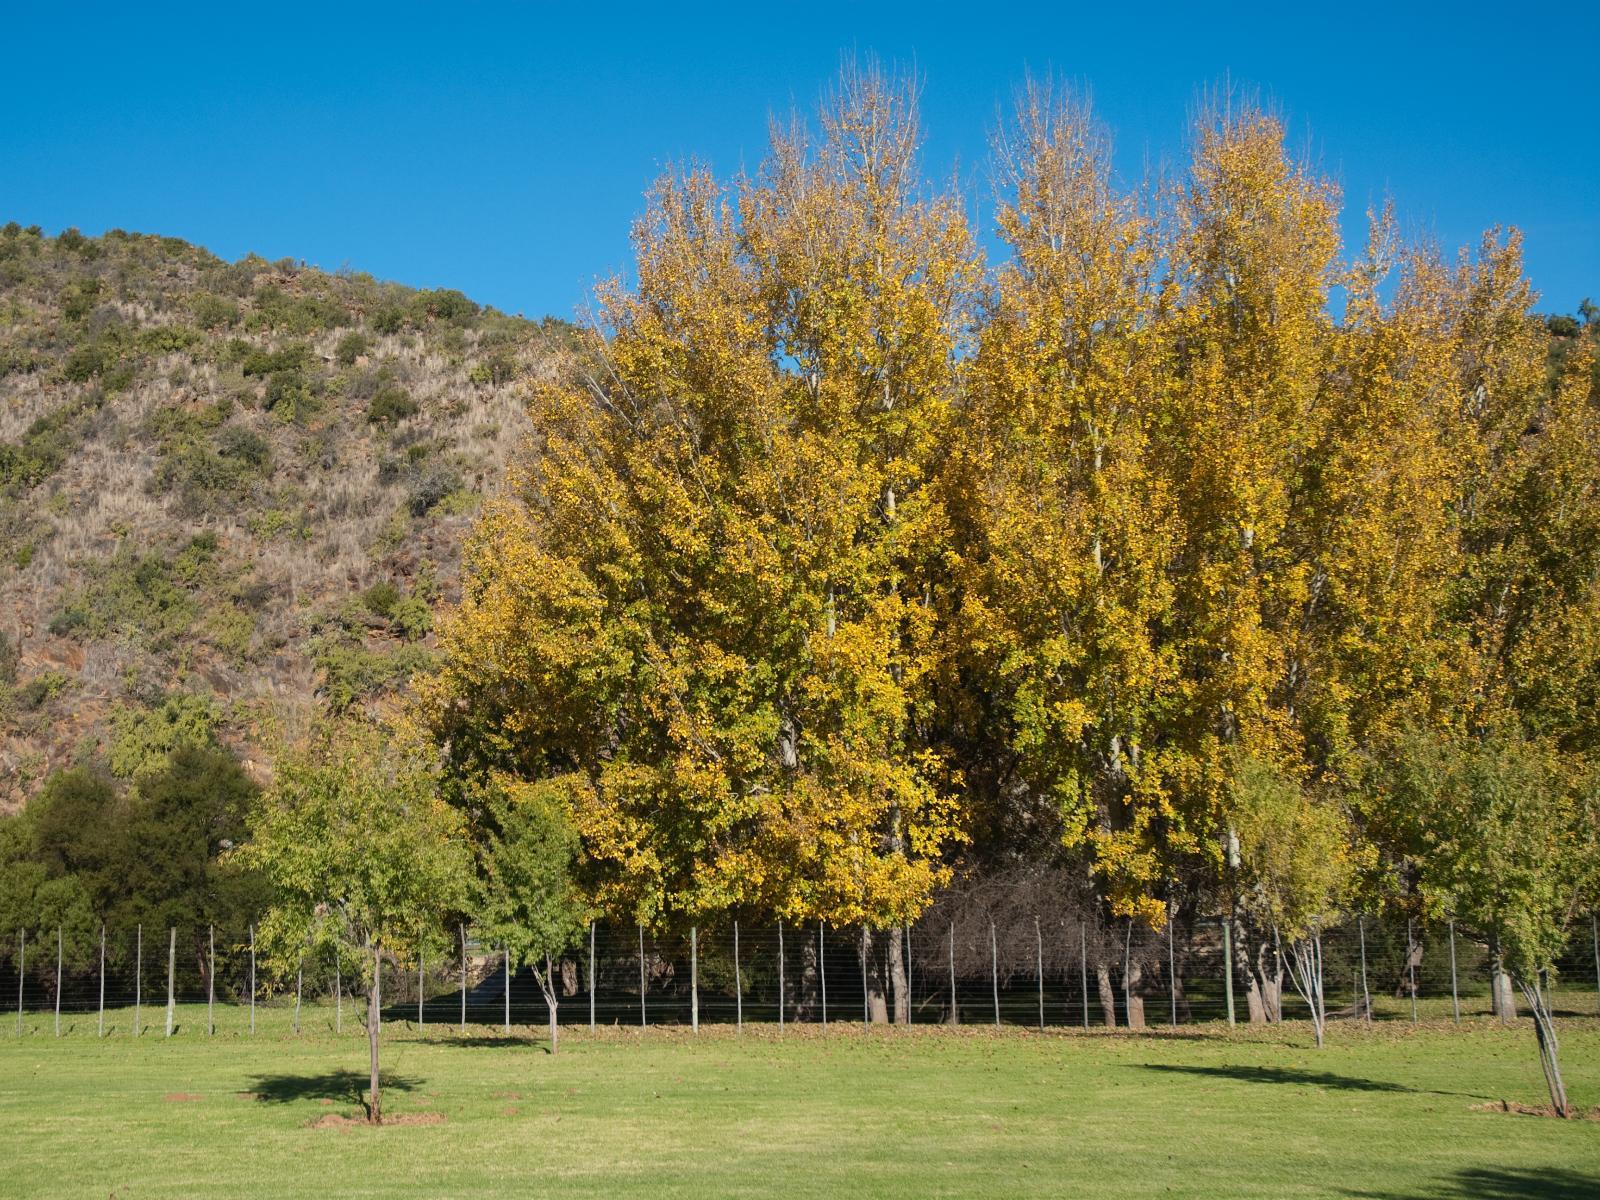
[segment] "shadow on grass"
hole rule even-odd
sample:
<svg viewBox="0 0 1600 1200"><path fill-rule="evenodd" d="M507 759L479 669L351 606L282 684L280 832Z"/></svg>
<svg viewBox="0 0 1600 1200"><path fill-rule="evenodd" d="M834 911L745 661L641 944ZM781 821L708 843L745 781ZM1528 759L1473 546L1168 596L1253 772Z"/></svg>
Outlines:
<svg viewBox="0 0 1600 1200"><path fill-rule="evenodd" d="M287 1103L304 1100L322 1100L345 1101L365 1107L365 1092L370 1080L366 1074L347 1070L336 1070L317 1075L278 1075L256 1076L248 1091L260 1101L274 1103ZM386 1072L382 1076L382 1089L406 1092L415 1090L422 1082L414 1078L392 1075Z"/></svg>
<svg viewBox="0 0 1600 1200"><path fill-rule="evenodd" d="M1600 1177L1557 1167L1542 1169L1521 1169L1486 1167L1462 1169L1420 1191L1350 1191L1342 1194L1367 1200L1591 1200L1600 1194Z"/></svg>
<svg viewBox="0 0 1600 1200"><path fill-rule="evenodd" d="M531 1050L541 1050L548 1054L550 1048L544 1036L533 1038L515 1035L465 1035L426 1039L429 1046L448 1048L460 1048L505 1049L522 1047Z"/></svg>
<svg viewBox="0 0 1600 1200"><path fill-rule="evenodd" d="M1420 1090L1405 1085L1326 1072L1287 1067L1237 1065L1213 1066L1166 1064L1142 1064L1146 1070L1183 1074L1253 1083L1306 1085L1339 1090L1402 1093L1412 1093Z"/></svg>

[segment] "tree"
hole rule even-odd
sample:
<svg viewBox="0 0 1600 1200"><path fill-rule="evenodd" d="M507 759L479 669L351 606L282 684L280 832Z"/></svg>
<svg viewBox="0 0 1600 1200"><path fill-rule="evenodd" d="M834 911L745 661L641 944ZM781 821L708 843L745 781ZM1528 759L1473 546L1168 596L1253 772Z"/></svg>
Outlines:
<svg viewBox="0 0 1600 1200"><path fill-rule="evenodd" d="M1424 895L1432 910L1449 913L1487 938L1532 1011L1540 1060L1554 1111L1571 1116L1558 1058L1559 1047L1545 987L1581 896L1594 887L1600 862L1600 786L1592 773L1573 774L1572 763L1550 745L1527 740L1514 727L1487 731L1480 737L1443 737L1431 731L1415 731L1404 740L1391 783L1390 800L1413 821L1420 849L1417 859Z"/></svg>
<svg viewBox="0 0 1600 1200"><path fill-rule="evenodd" d="M1264 764L1247 760L1236 769L1235 798L1232 813L1238 832L1247 899L1273 934L1277 947L1287 940L1289 974L1309 1008L1318 1047L1323 1045L1326 1020L1321 929L1338 915L1349 893L1355 872L1354 835L1346 816L1331 796L1311 793L1294 780Z"/></svg>
<svg viewBox="0 0 1600 1200"><path fill-rule="evenodd" d="M929 735L940 644L934 633L945 516L932 482L955 396L978 268L957 198L918 196L916 120L908 86L870 71L847 72L816 141L800 128L778 131L765 169L731 193L700 170L661 181L635 233L638 284L604 289L604 367L581 388L547 387L533 401L539 441L514 472L508 500L489 506L467 550L463 603L441 623L442 670L422 688L426 715L463 775L559 783L584 846L587 880L599 908L658 927L684 927L736 904L802 919L896 930L928 903L955 837L955 784ZM905 1012L904 968L898 937L890 939L897 1010Z"/></svg>
<svg viewBox="0 0 1600 1200"><path fill-rule="evenodd" d="M368 994L367 1015L370 1076L369 1121L382 1120L379 1062L382 963L385 957L404 965L450 917L464 908L471 869L461 818L439 795L427 765L400 755L377 729L349 722L326 727L311 745L288 755L278 765L277 777L254 810L254 840L238 852L242 862L260 869L275 887L275 904L262 925L262 936L277 957L295 957L307 941L357 949Z"/></svg>
<svg viewBox="0 0 1600 1200"><path fill-rule="evenodd" d="M592 912L573 880L580 841L569 820L567 801L558 783L510 783L487 804L495 827L480 849L478 929L506 949L508 975L523 966L531 967L547 1005L551 1054L558 1051L557 991L551 962L574 944L588 923Z"/></svg>

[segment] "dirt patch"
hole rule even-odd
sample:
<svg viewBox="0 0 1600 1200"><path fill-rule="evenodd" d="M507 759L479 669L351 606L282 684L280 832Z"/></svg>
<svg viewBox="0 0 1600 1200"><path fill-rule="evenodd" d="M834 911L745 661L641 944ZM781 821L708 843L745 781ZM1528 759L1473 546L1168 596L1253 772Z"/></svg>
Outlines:
<svg viewBox="0 0 1600 1200"><path fill-rule="evenodd" d="M1471 1105L1469 1110L1480 1112L1490 1112L1551 1118L1556 1118L1560 1116L1550 1105L1531 1106L1502 1100L1500 1101ZM1574 1110L1570 1119L1574 1119L1600 1122L1600 1105L1587 1111Z"/></svg>
<svg viewBox="0 0 1600 1200"><path fill-rule="evenodd" d="M521 1093L514 1091L505 1091L501 1092L492 1093L491 1099L519 1100L522 1098Z"/></svg>
<svg viewBox="0 0 1600 1200"><path fill-rule="evenodd" d="M199 1101L204 1099L202 1094L182 1092L168 1093L163 1098L164 1102L173 1103L178 1103Z"/></svg>
<svg viewBox="0 0 1600 1200"><path fill-rule="evenodd" d="M372 1127L365 1117L350 1117L330 1113L321 1116L307 1123L309 1128L352 1130ZM443 1114L431 1112L392 1115L385 1118L381 1127L437 1125L446 1123Z"/></svg>

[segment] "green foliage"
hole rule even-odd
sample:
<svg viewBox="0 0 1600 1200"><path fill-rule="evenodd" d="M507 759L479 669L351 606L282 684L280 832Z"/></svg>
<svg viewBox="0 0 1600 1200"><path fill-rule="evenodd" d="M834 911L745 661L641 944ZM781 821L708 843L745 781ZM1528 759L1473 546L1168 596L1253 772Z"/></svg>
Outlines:
<svg viewBox="0 0 1600 1200"><path fill-rule="evenodd" d="M136 780L162 769L173 752L186 748L215 749L222 712L212 697L180 692L167 696L155 707L123 703L113 708L110 719L112 738L108 761L111 771L120 778Z"/></svg>
<svg viewBox="0 0 1600 1200"><path fill-rule="evenodd" d="M264 940L281 961L294 962L307 943L351 951L368 948L406 959L440 940L444 919L465 907L471 870L464 831L457 815L438 799L434 780L424 767L391 749L376 730L349 721L322 731L314 745L280 759L273 785L254 810L253 840L237 853L240 862L263 872L275 889L275 904L261 927ZM364 976L371 981L371 952L358 958Z"/></svg>
<svg viewBox="0 0 1600 1200"><path fill-rule="evenodd" d="M89 580L80 592L70 596L51 624L51 632L96 638L115 634L159 648L190 631L200 614L199 591L217 578L217 542L214 535L198 535L176 553L155 552L140 554L129 548L87 567Z"/></svg>
<svg viewBox="0 0 1600 1200"><path fill-rule="evenodd" d="M202 329L213 330L230 328L237 324L240 318L240 309L236 303L208 292L201 292L194 295L189 302L189 309L196 324Z"/></svg>
<svg viewBox="0 0 1600 1200"><path fill-rule="evenodd" d="M354 365L357 359L367 354L370 347L369 339L361 331L353 330L340 338L336 347L335 356L340 365L347 367Z"/></svg>
<svg viewBox="0 0 1600 1200"><path fill-rule="evenodd" d="M370 401L367 411L366 418L369 423L382 424L394 424L406 418L414 415L419 411L418 406L405 390L392 384L380 388Z"/></svg>

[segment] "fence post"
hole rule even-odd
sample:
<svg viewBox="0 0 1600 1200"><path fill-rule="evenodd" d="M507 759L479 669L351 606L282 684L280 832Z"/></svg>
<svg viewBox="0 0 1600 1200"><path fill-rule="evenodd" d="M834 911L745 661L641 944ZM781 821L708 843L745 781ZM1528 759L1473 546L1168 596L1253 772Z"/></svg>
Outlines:
<svg viewBox="0 0 1600 1200"><path fill-rule="evenodd" d="M1454 1023L1459 1025L1461 1020L1457 976L1456 944L1453 918L1449 923L1450 955L1452 996Z"/></svg>
<svg viewBox="0 0 1600 1200"><path fill-rule="evenodd" d="M1223 951L1225 970L1225 992L1227 1021L1231 1028L1236 1022L1233 982L1231 939L1231 919L1225 918L1221 922L1223 937Z"/></svg>
<svg viewBox="0 0 1600 1200"><path fill-rule="evenodd" d="M862 970L864 1023L870 1027L870 1006L868 982L869 961L868 934L867 927L863 924L861 928L860 951Z"/></svg>
<svg viewBox="0 0 1600 1200"><path fill-rule="evenodd" d="M336 1034L342 1033L342 980L341 967L338 957L338 950L336 946L335 979L336 1021Z"/></svg>
<svg viewBox="0 0 1600 1200"><path fill-rule="evenodd" d="M18 989L17 1022L17 1031L19 1038L22 1033L22 1028L24 996L26 939L25 928L19 930Z"/></svg>
<svg viewBox="0 0 1600 1200"><path fill-rule="evenodd" d="M641 1027L647 1026L646 990L647 986L644 950L644 939L642 923L638 923L639 958Z"/></svg>
<svg viewBox="0 0 1600 1200"><path fill-rule="evenodd" d="M953 919L949 922L948 943L948 957L950 984L950 1024L959 1025L959 1016L954 948L954 924Z"/></svg>
<svg viewBox="0 0 1600 1200"><path fill-rule="evenodd" d="M818 936L818 955L821 989L821 1005L822 1024L825 1029L827 1025L827 1005L825 943L824 934L825 924L819 921Z"/></svg>
<svg viewBox="0 0 1600 1200"><path fill-rule="evenodd" d="M102 921L100 935L99 994L99 1002L97 1036L104 1037L105 977L105 926Z"/></svg>
<svg viewBox="0 0 1600 1200"><path fill-rule="evenodd" d="M783 921L779 919L777 925L778 967L778 1024L781 1033L785 1024L785 1006L786 1002L785 981L785 961L783 931Z"/></svg>
<svg viewBox="0 0 1600 1200"><path fill-rule="evenodd" d="M1132 1028L1131 987L1131 944L1132 920L1131 915L1127 920L1123 980L1125 1018L1129 1027Z"/></svg>
<svg viewBox="0 0 1600 1200"><path fill-rule="evenodd" d="M173 1030L175 1007L175 952L176 932L175 927L169 927L169 946L168 979L166 1017L166 1036L171 1037Z"/></svg>
<svg viewBox="0 0 1600 1200"><path fill-rule="evenodd" d="M425 980L425 955L419 946L418 991L417 1018L419 1030L425 1026L424 1002Z"/></svg>
<svg viewBox="0 0 1600 1200"><path fill-rule="evenodd" d="M467 975L468 971L467 948L464 923L458 925L461 949L460 988L460 1032L465 1033L467 1007Z"/></svg>
<svg viewBox="0 0 1600 1200"><path fill-rule="evenodd" d="M740 962L739 927L737 917L733 924L734 958L736 994L736 1029L742 1033L742 980Z"/></svg>
<svg viewBox="0 0 1600 1200"><path fill-rule="evenodd" d="M588 988L589 996L589 1027L592 1033L595 1029L595 997L596 991L595 978L596 956L596 922L591 920Z"/></svg>
<svg viewBox="0 0 1600 1200"><path fill-rule="evenodd" d="M1367 975L1367 960L1364 935L1364 915L1358 915L1358 934L1360 950L1360 965L1362 1002L1365 1021L1370 1025L1372 1014L1372 1010Z"/></svg>
<svg viewBox="0 0 1600 1200"><path fill-rule="evenodd" d="M1412 1023L1416 1024L1418 1020L1417 1001L1417 985L1413 951L1415 946L1414 937L1414 920L1408 917L1407 924L1407 971L1411 1001Z"/></svg>
<svg viewBox="0 0 1600 1200"><path fill-rule="evenodd" d="M691 1024L692 1032L697 1033L699 1028L698 971L697 927L692 924L691 929Z"/></svg>
<svg viewBox="0 0 1600 1200"><path fill-rule="evenodd" d="M1600 1005L1600 914L1591 912L1592 941L1596 970L1597 1005Z"/></svg>
<svg viewBox="0 0 1600 1200"><path fill-rule="evenodd" d="M253 1037L256 1031L256 998L257 994L256 973L256 953L255 928L253 923L249 926L250 946L250 1032Z"/></svg>
<svg viewBox="0 0 1600 1200"><path fill-rule="evenodd" d="M1034 919L1036 931L1036 952L1038 987L1038 1015L1039 1029L1043 1031L1045 1022L1044 1005L1044 990L1042 948L1042 932L1039 920L1036 915Z"/></svg>
<svg viewBox="0 0 1600 1200"><path fill-rule="evenodd" d="M63 951L62 929L58 924L58 960L56 976L54 1033L56 1037L60 1037L60 1021Z"/></svg>
<svg viewBox="0 0 1600 1200"><path fill-rule="evenodd" d="M996 1027L1000 1027L1000 1010L998 990L998 973L996 929L992 919L991 922L991 953L994 1020Z"/></svg>
<svg viewBox="0 0 1600 1200"><path fill-rule="evenodd" d="M1170 899L1167 906L1168 929L1169 935L1169 983L1170 1017L1171 1024L1174 1028L1178 1023L1176 999L1175 944L1175 919Z"/></svg>
<svg viewBox="0 0 1600 1200"><path fill-rule="evenodd" d="M1089 1027L1089 1011L1087 965L1086 934L1086 921L1080 921L1080 963L1081 985L1082 1027L1086 1032Z"/></svg>
<svg viewBox="0 0 1600 1200"><path fill-rule="evenodd" d="M137 1038L140 1034L142 970L142 922L136 926L136 964L135 987L135 1001L133 1023L133 1037Z"/></svg>
<svg viewBox="0 0 1600 1200"><path fill-rule="evenodd" d="M303 961L304 955L302 950L298 958L297 966L296 996L293 1023L293 1032L297 1035L300 1031L301 1012L303 989Z"/></svg>
<svg viewBox="0 0 1600 1200"><path fill-rule="evenodd" d="M903 925L904 947L904 959L906 980L907 1004L907 1025L914 1023L914 983L911 944L911 926L909 922Z"/></svg>
<svg viewBox="0 0 1600 1200"><path fill-rule="evenodd" d="M503 963L505 974L503 1023L503 1032L509 1034L510 1028L511 971L508 946L503 945Z"/></svg>
<svg viewBox="0 0 1600 1200"><path fill-rule="evenodd" d="M208 955L208 1036L214 1036L214 994L215 972L214 925L208 925L209 946Z"/></svg>

